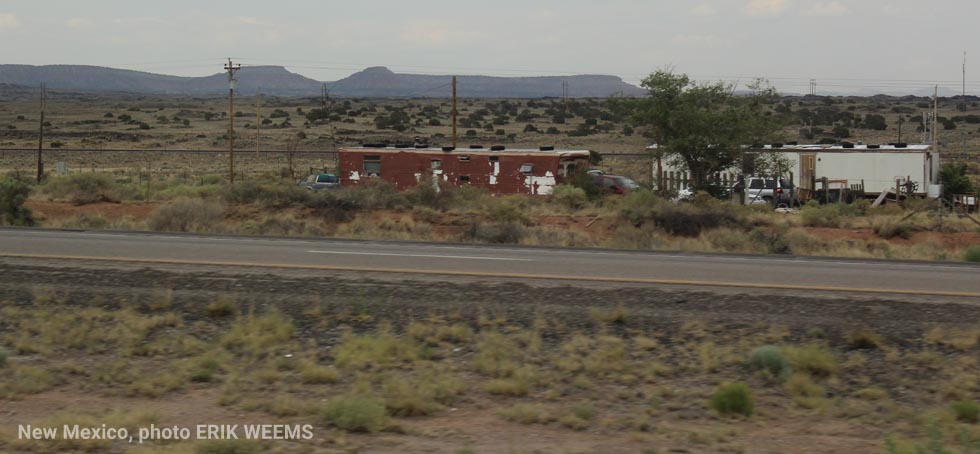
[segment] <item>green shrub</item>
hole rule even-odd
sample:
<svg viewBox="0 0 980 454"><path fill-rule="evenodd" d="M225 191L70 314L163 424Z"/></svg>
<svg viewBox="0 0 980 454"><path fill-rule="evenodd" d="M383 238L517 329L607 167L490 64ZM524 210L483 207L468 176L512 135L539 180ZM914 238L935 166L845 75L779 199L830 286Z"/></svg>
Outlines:
<svg viewBox="0 0 980 454"><path fill-rule="evenodd" d="M555 186L552 196L552 200L556 203L571 210L576 210L585 207L589 200L585 190L581 188L563 184Z"/></svg>
<svg viewBox="0 0 980 454"><path fill-rule="evenodd" d="M314 210L320 217L337 222L345 222L353 219L355 213L358 207L355 202L340 196L345 193L330 190L318 191L311 195L305 202L305 206Z"/></svg>
<svg viewBox="0 0 980 454"><path fill-rule="evenodd" d="M595 416L596 411L594 406L590 403L580 403L573 406L572 411L573 415L581 420L588 421L592 420Z"/></svg>
<svg viewBox="0 0 980 454"><path fill-rule="evenodd" d="M264 206L275 208L282 208L294 206L303 206L312 195L310 190L290 184L284 184L277 182L264 183L260 181L251 180L239 182L233 185L224 187L221 195L225 202L232 205L251 204L260 204Z"/></svg>
<svg viewBox="0 0 980 454"><path fill-rule="evenodd" d="M647 190L637 190L632 193L623 201L620 213L622 217L638 228L649 222L672 235L692 237L700 235L703 231L722 227L739 228L748 226L745 216L733 205L719 202L713 200L697 204L686 204L678 205L667 202Z"/></svg>
<svg viewBox="0 0 980 454"><path fill-rule="evenodd" d="M381 329L375 333L355 334L348 332L343 335L341 344L333 349L333 356L337 365L342 368L349 369L362 369L367 367L382 368L394 368L413 361L419 357L419 346L413 339L397 337L386 329Z"/></svg>
<svg viewBox="0 0 980 454"><path fill-rule="evenodd" d="M423 180L403 193L413 207L422 206L438 210L444 210L449 207L452 199L452 186L440 184L438 187L428 180Z"/></svg>
<svg viewBox="0 0 980 454"><path fill-rule="evenodd" d="M394 184L384 181L371 179L356 186L344 187L333 191L336 197L346 203L350 204L353 209L389 209L409 206L405 196L397 191Z"/></svg>
<svg viewBox="0 0 980 454"><path fill-rule="evenodd" d="M495 223L529 225L531 224L531 220L527 213L528 199L522 195L517 197L507 197L492 199L485 208L486 216L488 220Z"/></svg>
<svg viewBox="0 0 980 454"><path fill-rule="evenodd" d="M324 384L335 383L340 380L340 373L334 366L319 366L313 363L303 365L299 372L299 376L302 382L308 384Z"/></svg>
<svg viewBox="0 0 980 454"><path fill-rule="evenodd" d="M390 413L397 416L420 416L433 414L443 409L445 404L450 404L463 389L463 384L453 376L429 373L410 380L397 377L392 377L384 381L383 392L385 404Z"/></svg>
<svg viewBox="0 0 980 454"><path fill-rule="evenodd" d="M939 426L939 422L933 418L928 423L925 429L927 439L922 443L914 443L908 440L897 440L891 436L885 437L885 454L953 454L952 445L946 444L946 438ZM959 448L955 453L969 454L976 453L980 446L980 433L974 433L962 427L957 437L959 441Z"/></svg>
<svg viewBox="0 0 980 454"><path fill-rule="evenodd" d="M225 208L221 203L209 200L180 198L153 211L146 222L151 230L160 231L199 232L213 232L218 230L223 218Z"/></svg>
<svg viewBox="0 0 980 454"><path fill-rule="evenodd" d="M214 375L219 371L220 367L218 360L213 357L207 356L199 359L194 362L191 368L189 377L192 382L201 383L211 382L214 378Z"/></svg>
<svg viewBox="0 0 980 454"><path fill-rule="evenodd" d="M834 374L838 371L839 366L837 358L833 352L825 348L817 346L804 346L802 347L789 347L784 349L784 352L788 358L790 363L794 370L808 373L815 376L830 376Z"/></svg>
<svg viewBox="0 0 980 454"><path fill-rule="evenodd" d="M980 404L974 400L964 400L962 401L954 402L951 406L957 420L969 423L975 423L980 422Z"/></svg>
<svg viewBox="0 0 980 454"><path fill-rule="evenodd" d="M322 410L322 416L326 423L349 432L362 432L375 433L384 429L387 425L389 420L384 401L376 396L358 394L354 395L342 396L331 399Z"/></svg>
<svg viewBox="0 0 980 454"><path fill-rule="evenodd" d="M230 316L235 314L236 310L234 302L230 299L224 297L220 297L205 307L205 312L208 316L217 318Z"/></svg>
<svg viewBox="0 0 980 454"><path fill-rule="evenodd" d="M782 353L779 348L771 345L767 345L756 348L750 353L749 364L753 367L773 377L785 378L789 376L791 369L789 362Z"/></svg>
<svg viewBox="0 0 980 454"><path fill-rule="evenodd" d="M980 245L971 245L965 250L964 255L964 260L970 262L980 262Z"/></svg>
<svg viewBox="0 0 980 454"><path fill-rule="evenodd" d="M270 312L259 315L250 314L236 318L227 331L220 339L220 344L228 350L255 356L260 356L274 350L290 341L295 330L294 323L277 312Z"/></svg>
<svg viewBox="0 0 980 454"><path fill-rule="evenodd" d="M724 415L739 414L746 416L750 416L753 412L754 407L750 393L747 385L738 383L720 385L711 398L710 403L711 408Z"/></svg>
<svg viewBox="0 0 980 454"><path fill-rule="evenodd" d="M913 229L911 225L900 223L893 220L884 220L875 218L872 222L872 230L875 234L884 239L889 239L897 237L905 239L909 239L913 233Z"/></svg>
<svg viewBox="0 0 980 454"><path fill-rule="evenodd" d="M32 226L34 222L31 211L24 206L32 188L27 183L8 177L0 180L0 225Z"/></svg>
<svg viewBox="0 0 980 454"><path fill-rule="evenodd" d="M522 424L543 424L553 420L552 416L541 406L537 404L519 403L507 408L499 411L498 414L508 421L516 422Z"/></svg>
<svg viewBox="0 0 980 454"><path fill-rule="evenodd" d="M62 177L51 179L48 183L41 187L41 193L53 198L66 200L78 205L100 202L118 202L125 199L138 199L138 190L126 186L117 182L109 174L91 172L89 173L77 173Z"/></svg>
<svg viewBox="0 0 980 454"><path fill-rule="evenodd" d="M601 197L602 193L601 188L596 183L595 177L587 173L587 170L583 168L575 171L568 179L568 184L576 188L582 189L589 200L595 200ZM554 133L555 134L559 133L556 129Z"/></svg>
<svg viewBox="0 0 980 454"><path fill-rule="evenodd" d="M882 343L881 337L877 334L868 330L864 329L855 331L849 332L847 336L848 346L852 349L858 350L861 349L876 349L880 347Z"/></svg>
<svg viewBox="0 0 980 454"><path fill-rule="evenodd" d="M969 176L969 169L966 162L950 162L942 165L939 172L939 180L944 186L944 197L950 202L953 195L962 194L968 194L973 192L974 188Z"/></svg>
<svg viewBox="0 0 980 454"><path fill-rule="evenodd" d="M802 208L800 215L804 225L814 227L820 227L841 228L845 223L847 218L852 217L858 214L858 207L848 204L834 203L823 205L819 205L816 201L811 201Z"/></svg>
<svg viewBox="0 0 980 454"><path fill-rule="evenodd" d="M472 241L484 243L503 244L518 244L525 236L526 232L526 228L518 222L493 222L489 223L474 221L463 232L461 236L464 241Z"/></svg>
<svg viewBox="0 0 980 454"><path fill-rule="evenodd" d="M721 206L703 207L698 207L691 205L664 205L658 210L652 213L651 220L660 228L673 235L693 237L698 235L703 231L723 227L736 227L740 224L740 220L733 210Z"/></svg>

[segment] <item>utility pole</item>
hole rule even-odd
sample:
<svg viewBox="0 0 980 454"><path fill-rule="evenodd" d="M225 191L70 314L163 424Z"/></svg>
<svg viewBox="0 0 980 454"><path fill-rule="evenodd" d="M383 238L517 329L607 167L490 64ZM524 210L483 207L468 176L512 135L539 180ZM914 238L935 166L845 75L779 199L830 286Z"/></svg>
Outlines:
<svg viewBox="0 0 980 454"><path fill-rule="evenodd" d="M42 82L40 89L40 111L39 134L37 161L37 183L41 183L44 171L44 168L42 159L43 131L45 121L46 95L46 85Z"/></svg>
<svg viewBox="0 0 980 454"><path fill-rule="evenodd" d="M937 134L936 128L936 124L938 121L938 85L935 85L934 90L934 108L933 112L932 133L932 139L931 143L936 144Z"/></svg>
<svg viewBox="0 0 980 454"><path fill-rule="evenodd" d="M563 107L565 111L567 111L568 105L568 81L563 79L562 84L562 93Z"/></svg>
<svg viewBox="0 0 980 454"><path fill-rule="evenodd" d="M229 182L232 186L234 183L234 114L233 105L234 91L236 83L236 79L234 79L234 72L241 69L241 64L233 65L232 61L229 57L227 65L223 68L228 72L229 88Z"/></svg>
<svg viewBox="0 0 980 454"><path fill-rule="evenodd" d="M966 66L966 51L964 51L963 54L962 77L962 94L963 98L962 102L964 103L966 102L965 95L965 88Z"/></svg>
<svg viewBox="0 0 980 454"><path fill-rule="evenodd" d="M321 94L321 106L326 106L328 97L328 91L326 83L322 83Z"/></svg>
<svg viewBox="0 0 980 454"><path fill-rule="evenodd" d="M260 147L260 134L261 120L260 109L261 91L258 87L256 98L256 156L258 159Z"/></svg>
<svg viewBox="0 0 980 454"><path fill-rule="evenodd" d="M457 83L455 74L452 78L452 110L451 114L452 116L452 146L455 147L457 146Z"/></svg>
<svg viewBox="0 0 980 454"><path fill-rule="evenodd" d="M817 84L816 79L810 79L810 95L816 95L816 88Z"/></svg>

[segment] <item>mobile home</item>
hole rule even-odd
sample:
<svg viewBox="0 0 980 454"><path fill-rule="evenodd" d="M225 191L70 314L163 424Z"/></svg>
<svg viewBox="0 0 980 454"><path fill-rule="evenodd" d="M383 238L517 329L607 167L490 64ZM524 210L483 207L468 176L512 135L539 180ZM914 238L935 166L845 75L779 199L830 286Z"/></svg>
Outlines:
<svg viewBox="0 0 980 454"><path fill-rule="evenodd" d="M444 147L440 148L405 146L369 146L341 148L338 153L341 173L341 186L356 185L368 180L375 179L391 182L400 190L419 184L436 184L442 182L458 186L471 185L486 188L497 194L515 194L546 195L551 194L555 185L560 183L576 169L588 167L590 156L589 150L557 150L547 146L536 149L508 149L503 146L483 147L477 144L466 148Z"/></svg>
<svg viewBox="0 0 980 454"><path fill-rule="evenodd" d="M894 192L897 184L913 186L915 195L927 195L930 185L938 184L940 161L940 154L934 145L922 144L894 144L882 145L845 143L830 145L787 145L779 144L745 148L745 155L772 153L780 153L789 166L780 173L790 177L796 187L807 190L819 189L819 182L824 178L851 185L862 184L866 197L874 197L883 192ZM654 179L660 178L665 188L686 189L688 181L685 169L667 164L654 169ZM729 169L713 176L717 182L733 184L742 169ZM751 168L745 168L745 173L752 173Z"/></svg>

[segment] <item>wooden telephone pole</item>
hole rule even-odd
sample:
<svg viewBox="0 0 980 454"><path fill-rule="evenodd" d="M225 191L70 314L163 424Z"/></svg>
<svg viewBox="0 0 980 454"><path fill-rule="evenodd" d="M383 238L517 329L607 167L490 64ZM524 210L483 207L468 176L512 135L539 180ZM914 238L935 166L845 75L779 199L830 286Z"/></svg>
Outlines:
<svg viewBox="0 0 980 454"><path fill-rule="evenodd" d="M260 140L261 118L260 111L261 93L260 88L257 89L256 102L256 157L260 156L259 155L260 147Z"/></svg>
<svg viewBox="0 0 980 454"><path fill-rule="evenodd" d="M234 72L241 69L241 64L233 65L232 61L229 57L227 65L223 68L228 72L229 88L229 183L233 185L234 183L234 117L233 102L236 79L234 79Z"/></svg>
<svg viewBox="0 0 980 454"><path fill-rule="evenodd" d="M43 135L43 130L45 121L46 95L46 85L42 83L40 90L40 112L39 135L37 158L37 183L41 183L43 177L44 169L42 157Z"/></svg>
<svg viewBox="0 0 980 454"><path fill-rule="evenodd" d="M452 146L455 147L457 146L457 91L456 76L452 76Z"/></svg>

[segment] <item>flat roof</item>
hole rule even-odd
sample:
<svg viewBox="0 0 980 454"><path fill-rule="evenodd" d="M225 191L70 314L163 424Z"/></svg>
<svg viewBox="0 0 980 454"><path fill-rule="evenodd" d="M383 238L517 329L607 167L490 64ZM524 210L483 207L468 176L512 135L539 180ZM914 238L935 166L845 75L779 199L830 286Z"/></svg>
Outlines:
<svg viewBox="0 0 980 454"><path fill-rule="evenodd" d="M893 144L856 144L846 147L841 144L803 144L801 145L781 145L783 146L764 145L761 149L772 149L792 151L810 151L833 150L850 151L861 150L874 152L877 151L924 151L930 149L933 145L925 144L910 144L900 147ZM750 147L750 149L760 149L756 147Z"/></svg>
<svg viewBox="0 0 980 454"><path fill-rule="evenodd" d="M396 147L392 146L384 147L376 147L359 146L355 147L341 147L340 151L362 151L395 152L432 153L444 154L449 153L463 154L472 153L488 153L492 154L496 153L505 154L509 153L526 154L545 154L574 155L581 154L587 156L590 154L590 150L574 149L547 149L543 150L539 148L515 148L493 149L489 147L472 148L468 147L458 147L452 150L447 151L440 147L426 147L422 148L410 147Z"/></svg>
<svg viewBox="0 0 980 454"><path fill-rule="evenodd" d="M743 147L748 150L770 150L801 151L846 151L850 152L857 151L880 152L920 152L932 149L934 145L928 144L907 144L901 147L891 144L854 144L851 146L846 147L841 143L836 144L798 144L794 145L788 144L768 144L761 147L751 146ZM647 147L647 149L658 149L660 145L654 144Z"/></svg>

